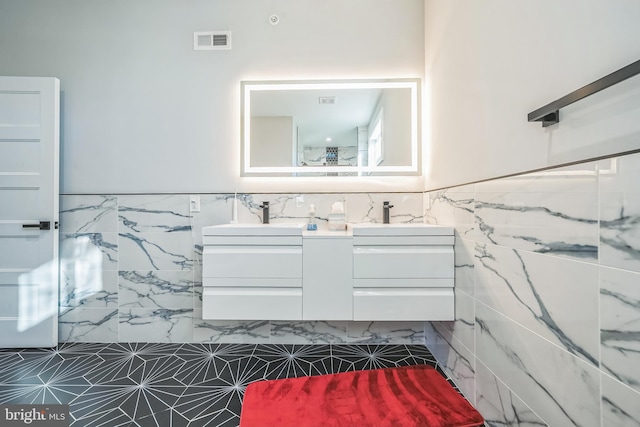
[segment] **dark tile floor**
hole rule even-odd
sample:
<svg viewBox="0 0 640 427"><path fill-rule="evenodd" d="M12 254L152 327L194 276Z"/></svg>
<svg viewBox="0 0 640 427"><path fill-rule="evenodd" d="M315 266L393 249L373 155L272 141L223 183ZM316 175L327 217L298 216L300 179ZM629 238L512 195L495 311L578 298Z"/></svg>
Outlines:
<svg viewBox="0 0 640 427"><path fill-rule="evenodd" d="M0 403L69 404L73 426L141 426L178 427L215 426L234 427L238 425L242 399L246 386L253 381L406 365L427 364L437 367L435 360L425 346L401 345L258 345L236 344L159 344L125 343L115 344L67 343L53 349L0 350Z"/></svg>

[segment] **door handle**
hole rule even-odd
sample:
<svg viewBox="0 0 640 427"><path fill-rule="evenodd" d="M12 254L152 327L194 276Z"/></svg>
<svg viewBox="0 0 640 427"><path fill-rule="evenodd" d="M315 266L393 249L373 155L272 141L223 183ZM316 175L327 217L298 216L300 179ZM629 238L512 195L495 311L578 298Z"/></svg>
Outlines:
<svg viewBox="0 0 640 427"><path fill-rule="evenodd" d="M41 221L37 224L24 224L23 223L22 228L36 228L40 230L49 230L51 229L51 225L50 221Z"/></svg>

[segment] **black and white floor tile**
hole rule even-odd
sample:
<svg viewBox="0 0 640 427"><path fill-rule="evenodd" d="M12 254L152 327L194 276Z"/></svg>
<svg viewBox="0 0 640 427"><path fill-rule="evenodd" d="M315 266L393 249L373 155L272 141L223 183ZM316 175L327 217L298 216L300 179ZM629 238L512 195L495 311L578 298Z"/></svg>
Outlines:
<svg viewBox="0 0 640 427"><path fill-rule="evenodd" d="M414 345L275 345L225 344L65 343L54 349L0 350L0 403L70 404L71 426L79 427L92 426L185 427L208 426L233 427L238 426L242 400L246 386L253 381L323 374L408 365L427 364L436 367L435 359L424 346Z"/></svg>

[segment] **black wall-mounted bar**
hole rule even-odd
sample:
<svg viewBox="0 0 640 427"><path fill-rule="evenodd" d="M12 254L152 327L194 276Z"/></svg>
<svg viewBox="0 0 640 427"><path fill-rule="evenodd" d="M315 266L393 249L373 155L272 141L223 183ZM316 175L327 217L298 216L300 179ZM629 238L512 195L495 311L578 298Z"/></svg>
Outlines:
<svg viewBox="0 0 640 427"><path fill-rule="evenodd" d="M543 127L546 127L558 123L560 119L559 114L560 109L584 98L623 81L640 73L640 60L628 65L604 77L599 79L556 100L528 114L528 121L532 122L536 121L541 122Z"/></svg>

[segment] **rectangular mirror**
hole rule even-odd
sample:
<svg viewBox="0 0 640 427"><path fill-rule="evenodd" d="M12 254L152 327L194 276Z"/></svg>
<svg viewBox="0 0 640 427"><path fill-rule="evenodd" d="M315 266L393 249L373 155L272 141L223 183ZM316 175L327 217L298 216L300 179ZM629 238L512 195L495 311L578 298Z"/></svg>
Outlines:
<svg viewBox="0 0 640 427"><path fill-rule="evenodd" d="M420 104L418 79L387 79L383 80L282 81L242 81L242 176L376 176L419 175Z"/></svg>

